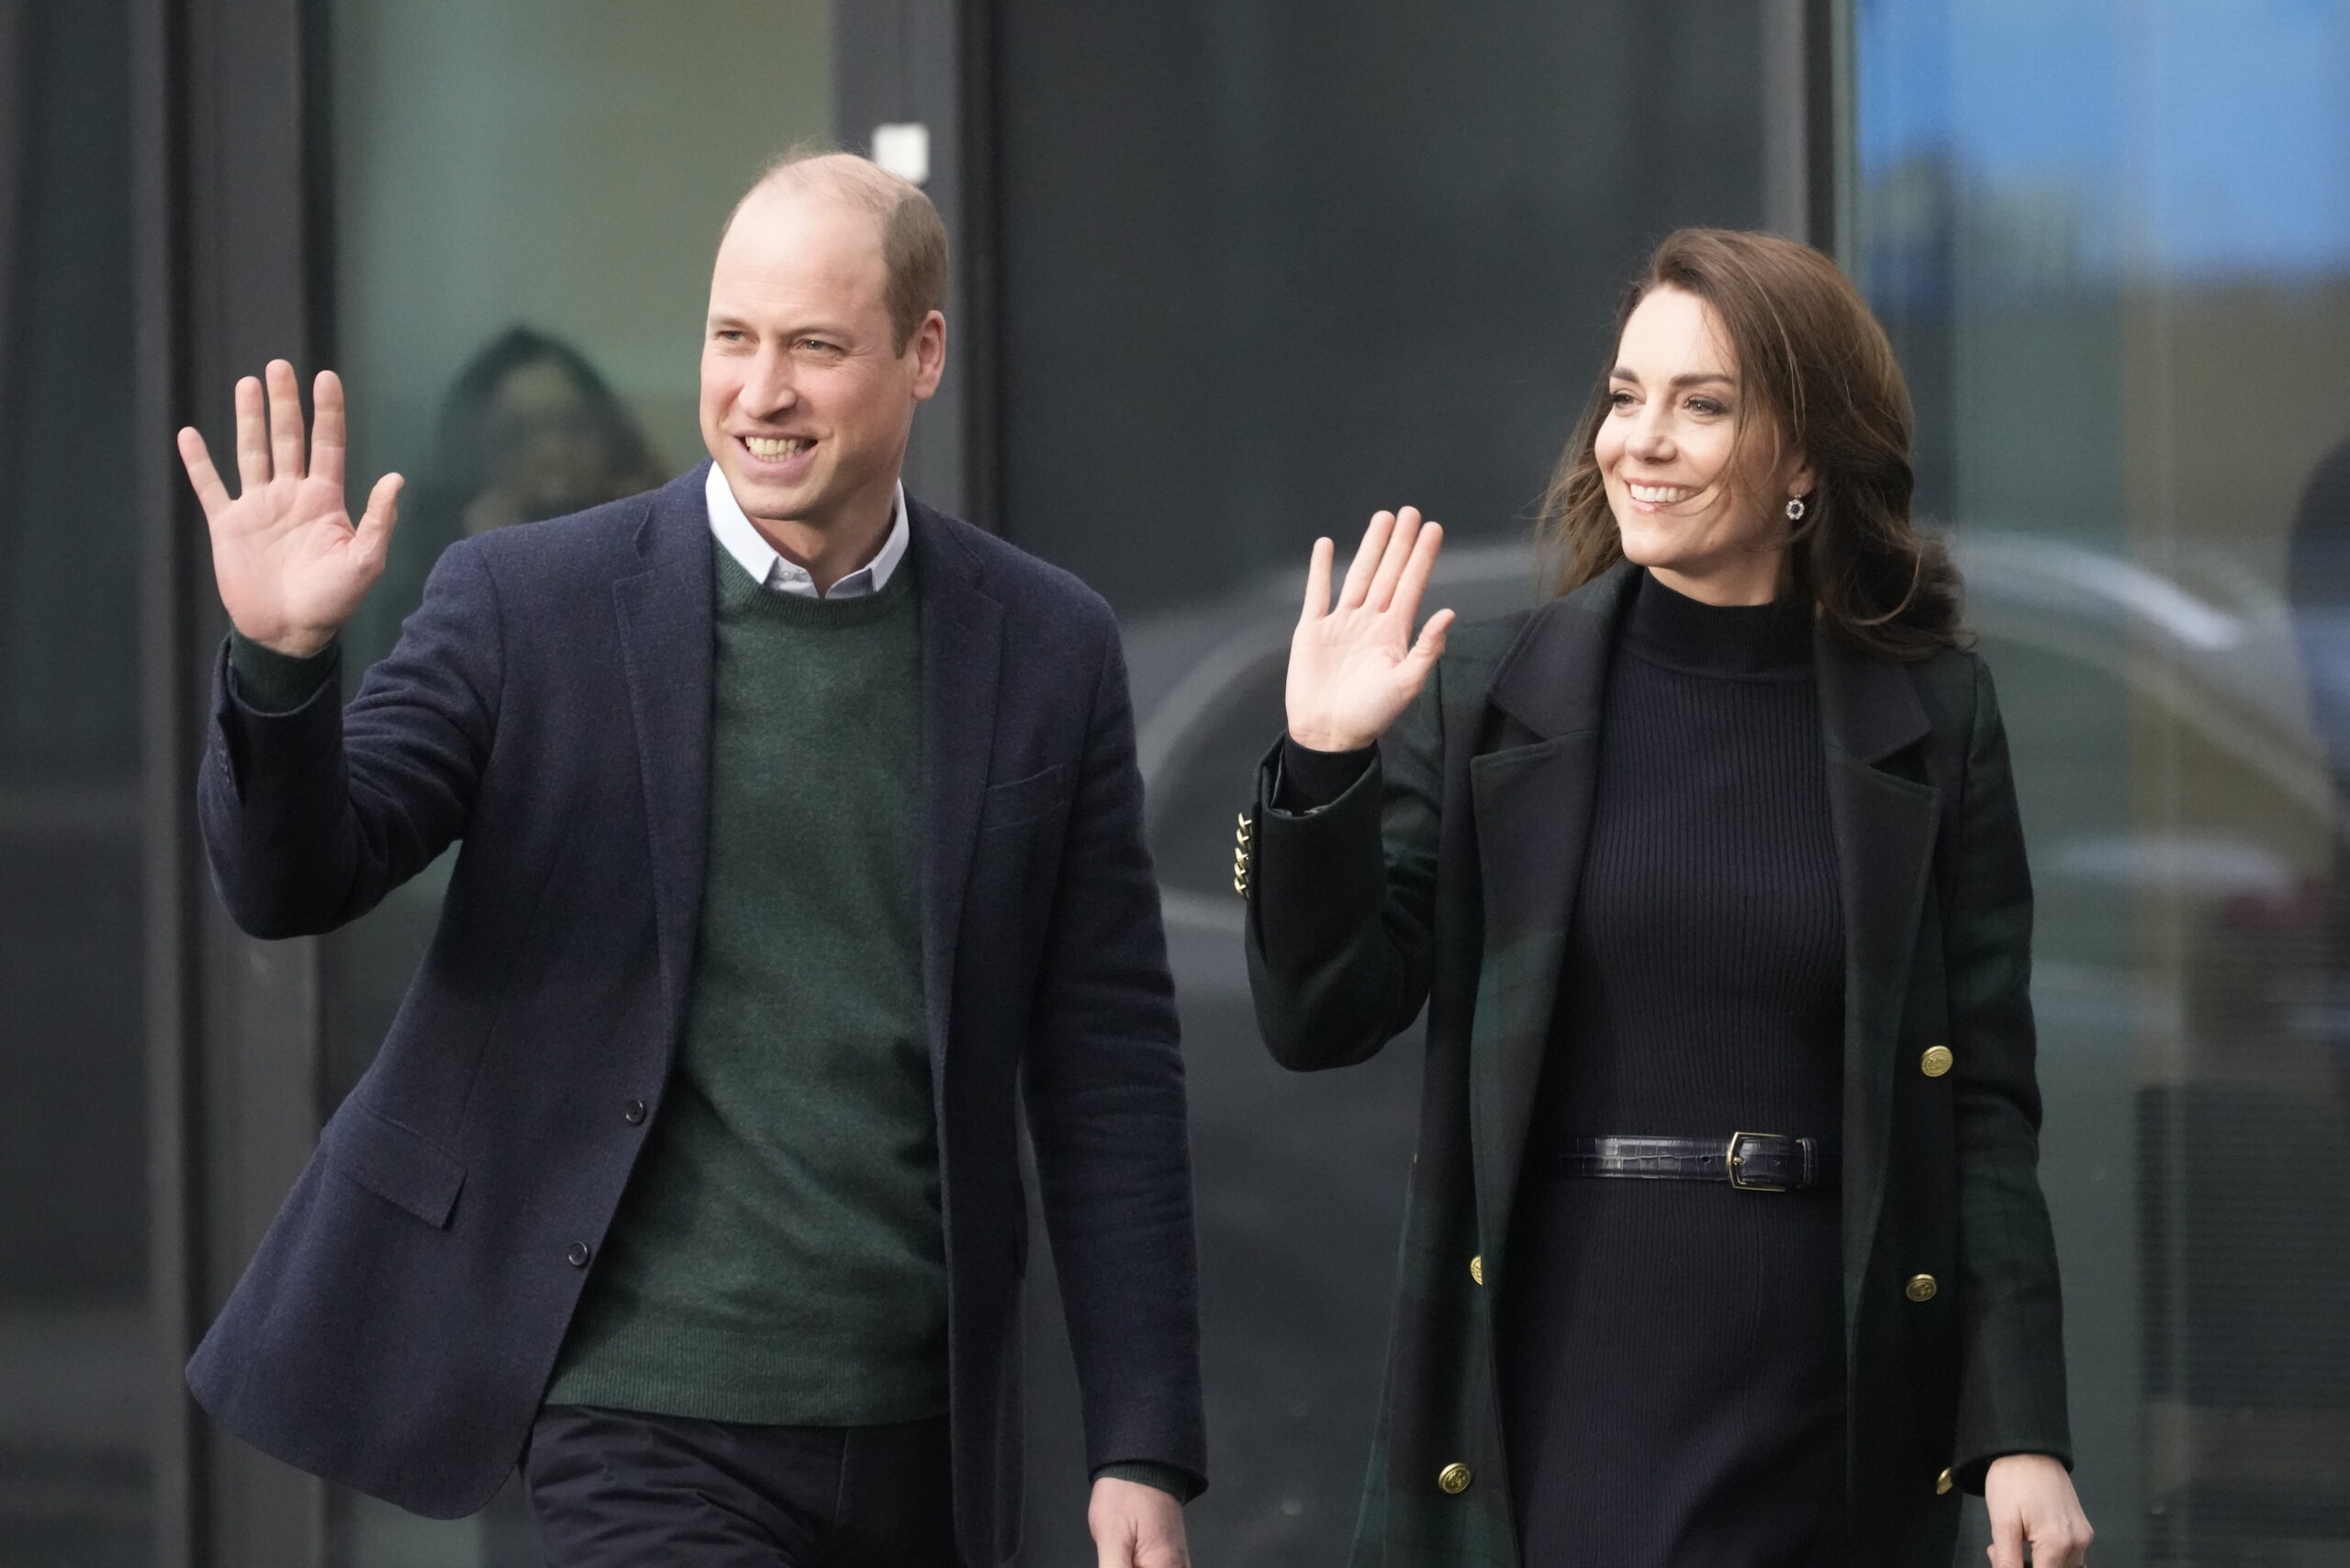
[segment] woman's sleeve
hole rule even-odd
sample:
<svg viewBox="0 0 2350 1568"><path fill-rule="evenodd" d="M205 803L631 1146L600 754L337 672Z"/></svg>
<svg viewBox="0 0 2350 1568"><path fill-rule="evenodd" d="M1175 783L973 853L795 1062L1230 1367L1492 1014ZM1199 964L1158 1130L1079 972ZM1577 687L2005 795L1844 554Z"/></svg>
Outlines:
<svg viewBox="0 0 2350 1568"><path fill-rule="evenodd" d="M2053 1233L2037 1171L2041 1101L2035 1073L2035 1032L2029 991L2032 910L2031 891L2004 727L1987 671L1975 663L1975 712L1958 813L1958 843L1945 946L1949 975L1960 1234L1961 1387L1953 1473L1962 1484L1978 1491L1990 1461L2007 1453L2045 1453L2071 1463L2058 1272Z"/></svg>
<svg viewBox="0 0 2350 1568"><path fill-rule="evenodd" d="M1279 746L1259 768L1255 802L1242 830L1240 877L1248 898L1247 948L1251 989L1261 1033L1277 1061L1299 1070L1349 1065L1370 1058L1416 1017L1428 991L1441 763L1442 664L1357 777L1327 802L1303 810L1282 809L1283 792Z"/></svg>

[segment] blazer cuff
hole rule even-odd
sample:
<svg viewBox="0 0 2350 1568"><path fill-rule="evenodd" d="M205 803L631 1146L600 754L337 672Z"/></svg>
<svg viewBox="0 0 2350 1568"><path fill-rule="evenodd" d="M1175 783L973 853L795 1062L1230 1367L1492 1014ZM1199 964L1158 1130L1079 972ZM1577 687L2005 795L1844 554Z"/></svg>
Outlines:
<svg viewBox="0 0 2350 1568"><path fill-rule="evenodd" d="M1170 1495L1181 1504L1186 1504L1205 1489L1205 1481L1179 1467L1146 1461L1115 1462L1098 1467L1092 1473L1092 1479L1112 1478L1149 1485Z"/></svg>

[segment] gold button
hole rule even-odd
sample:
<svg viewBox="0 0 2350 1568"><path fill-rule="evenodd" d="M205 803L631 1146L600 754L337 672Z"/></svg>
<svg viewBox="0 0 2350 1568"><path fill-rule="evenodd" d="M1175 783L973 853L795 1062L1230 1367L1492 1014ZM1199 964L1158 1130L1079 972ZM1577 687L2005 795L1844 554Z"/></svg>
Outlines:
<svg viewBox="0 0 2350 1568"><path fill-rule="evenodd" d="M1472 1473L1467 1465L1454 1462L1442 1469L1438 1479L1438 1484L1441 1491L1448 1495L1456 1495L1466 1491L1472 1484Z"/></svg>
<svg viewBox="0 0 2350 1568"><path fill-rule="evenodd" d="M1952 1471L1946 1467L1940 1473L1935 1484L1935 1492L1937 1495L1946 1495L1952 1490L1954 1484Z"/></svg>
<svg viewBox="0 0 2350 1568"><path fill-rule="evenodd" d="M1936 1045L1924 1051L1920 1059L1920 1068L1925 1076L1931 1078L1939 1078L1949 1072L1953 1064L1953 1054L1946 1046Z"/></svg>
<svg viewBox="0 0 2350 1568"><path fill-rule="evenodd" d="M1236 831L1236 838L1237 843L1244 846L1249 842L1253 832L1253 825L1248 816L1244 812L1238 814Z"/></svg>
<svg viewBox="0 0 2350 1568"><path fill-rule="evenodd" d="M1911 1278L1907 1283L1905 1294L1910 1302L1922 1304L1932 1300L1938 1293L1939 1285L1935 1278L1930 1274L1921 1273Z"/></svg>
<svg viewBox="0 0 2350 1568"><path fill-rule="evenodd" d="M1482 1286L1483 1280L1481 1256L1472 1257L1470 1263L1470 1271L1473 1282Z"/></svg>

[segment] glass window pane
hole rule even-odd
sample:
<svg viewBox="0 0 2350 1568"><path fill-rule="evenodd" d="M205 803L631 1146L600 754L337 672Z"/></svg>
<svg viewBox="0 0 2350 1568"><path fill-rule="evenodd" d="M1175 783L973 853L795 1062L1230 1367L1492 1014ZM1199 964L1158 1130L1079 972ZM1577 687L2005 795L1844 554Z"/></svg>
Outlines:
<svg viewBox="0 0 2350 1568"><path fill-rule="evenodd" d="M733 202L768 158L798 140L828 136L832 122L830 6L822 0L704 0L683 7L612 0L332 0L321 6L331 51L336 365L348 385L354 489L391 468L408 477L388 569L346 634L354 672L389 649L441 550L464 535L561 514L651 487L703 459L696 410L701 328L714 242ZM330 1098L340 1099L371 1061L434 928L450 856L329 943L326 996ZM529 1524L511 1492L482 1517L450 1524L416 1519L361 1497L338 1498L335 1559L352 1568L536 1562Z"/></svg>
<svg viewBox="0 0 2350 1568"><path fill-rule="evenodd" d="M1859 267L1910 372L1919 410L1924 505L1953 530L2008 715L2040 897L2037 978L2047 1116L2043 1164L2065 1261L2079 1483L2106 1562L2331 1562L2350 1550L2350 1326L2336 1306L2350 1276L2350 948L2340 800L2350 757L2350 8L2330 0L2195 0L2143 7L2076 0L1859 0Z"/></svg>
<svg viewBox="0 0 2350 1568"><path fill-rule="evenodd" d="M136 529L124 441L124 370L132 353L128 6L118 0L15 9L9 47L0 47L0 98L17 117L0 141L0 1561L125 1565L151 1562L149 1396L153 1372L148 1305Z"/></svg>

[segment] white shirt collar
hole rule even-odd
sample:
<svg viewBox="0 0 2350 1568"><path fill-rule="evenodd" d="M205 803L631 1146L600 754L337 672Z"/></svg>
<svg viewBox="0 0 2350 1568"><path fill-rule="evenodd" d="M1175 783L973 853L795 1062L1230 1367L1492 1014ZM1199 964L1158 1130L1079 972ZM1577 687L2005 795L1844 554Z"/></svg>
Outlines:
<svg viewBox="0 0 2350 1568"><path fill-rule="evenodd" d="M878 593L885 587L909 549L911 531L902 483L893 487L892 526L873 560L839 579L827 593L821 594L806 569L782 557L747 518L717 464L710 465L704 487L711 530L715 539L754 579L771 590L811 599L849 599Z"/></svg>

